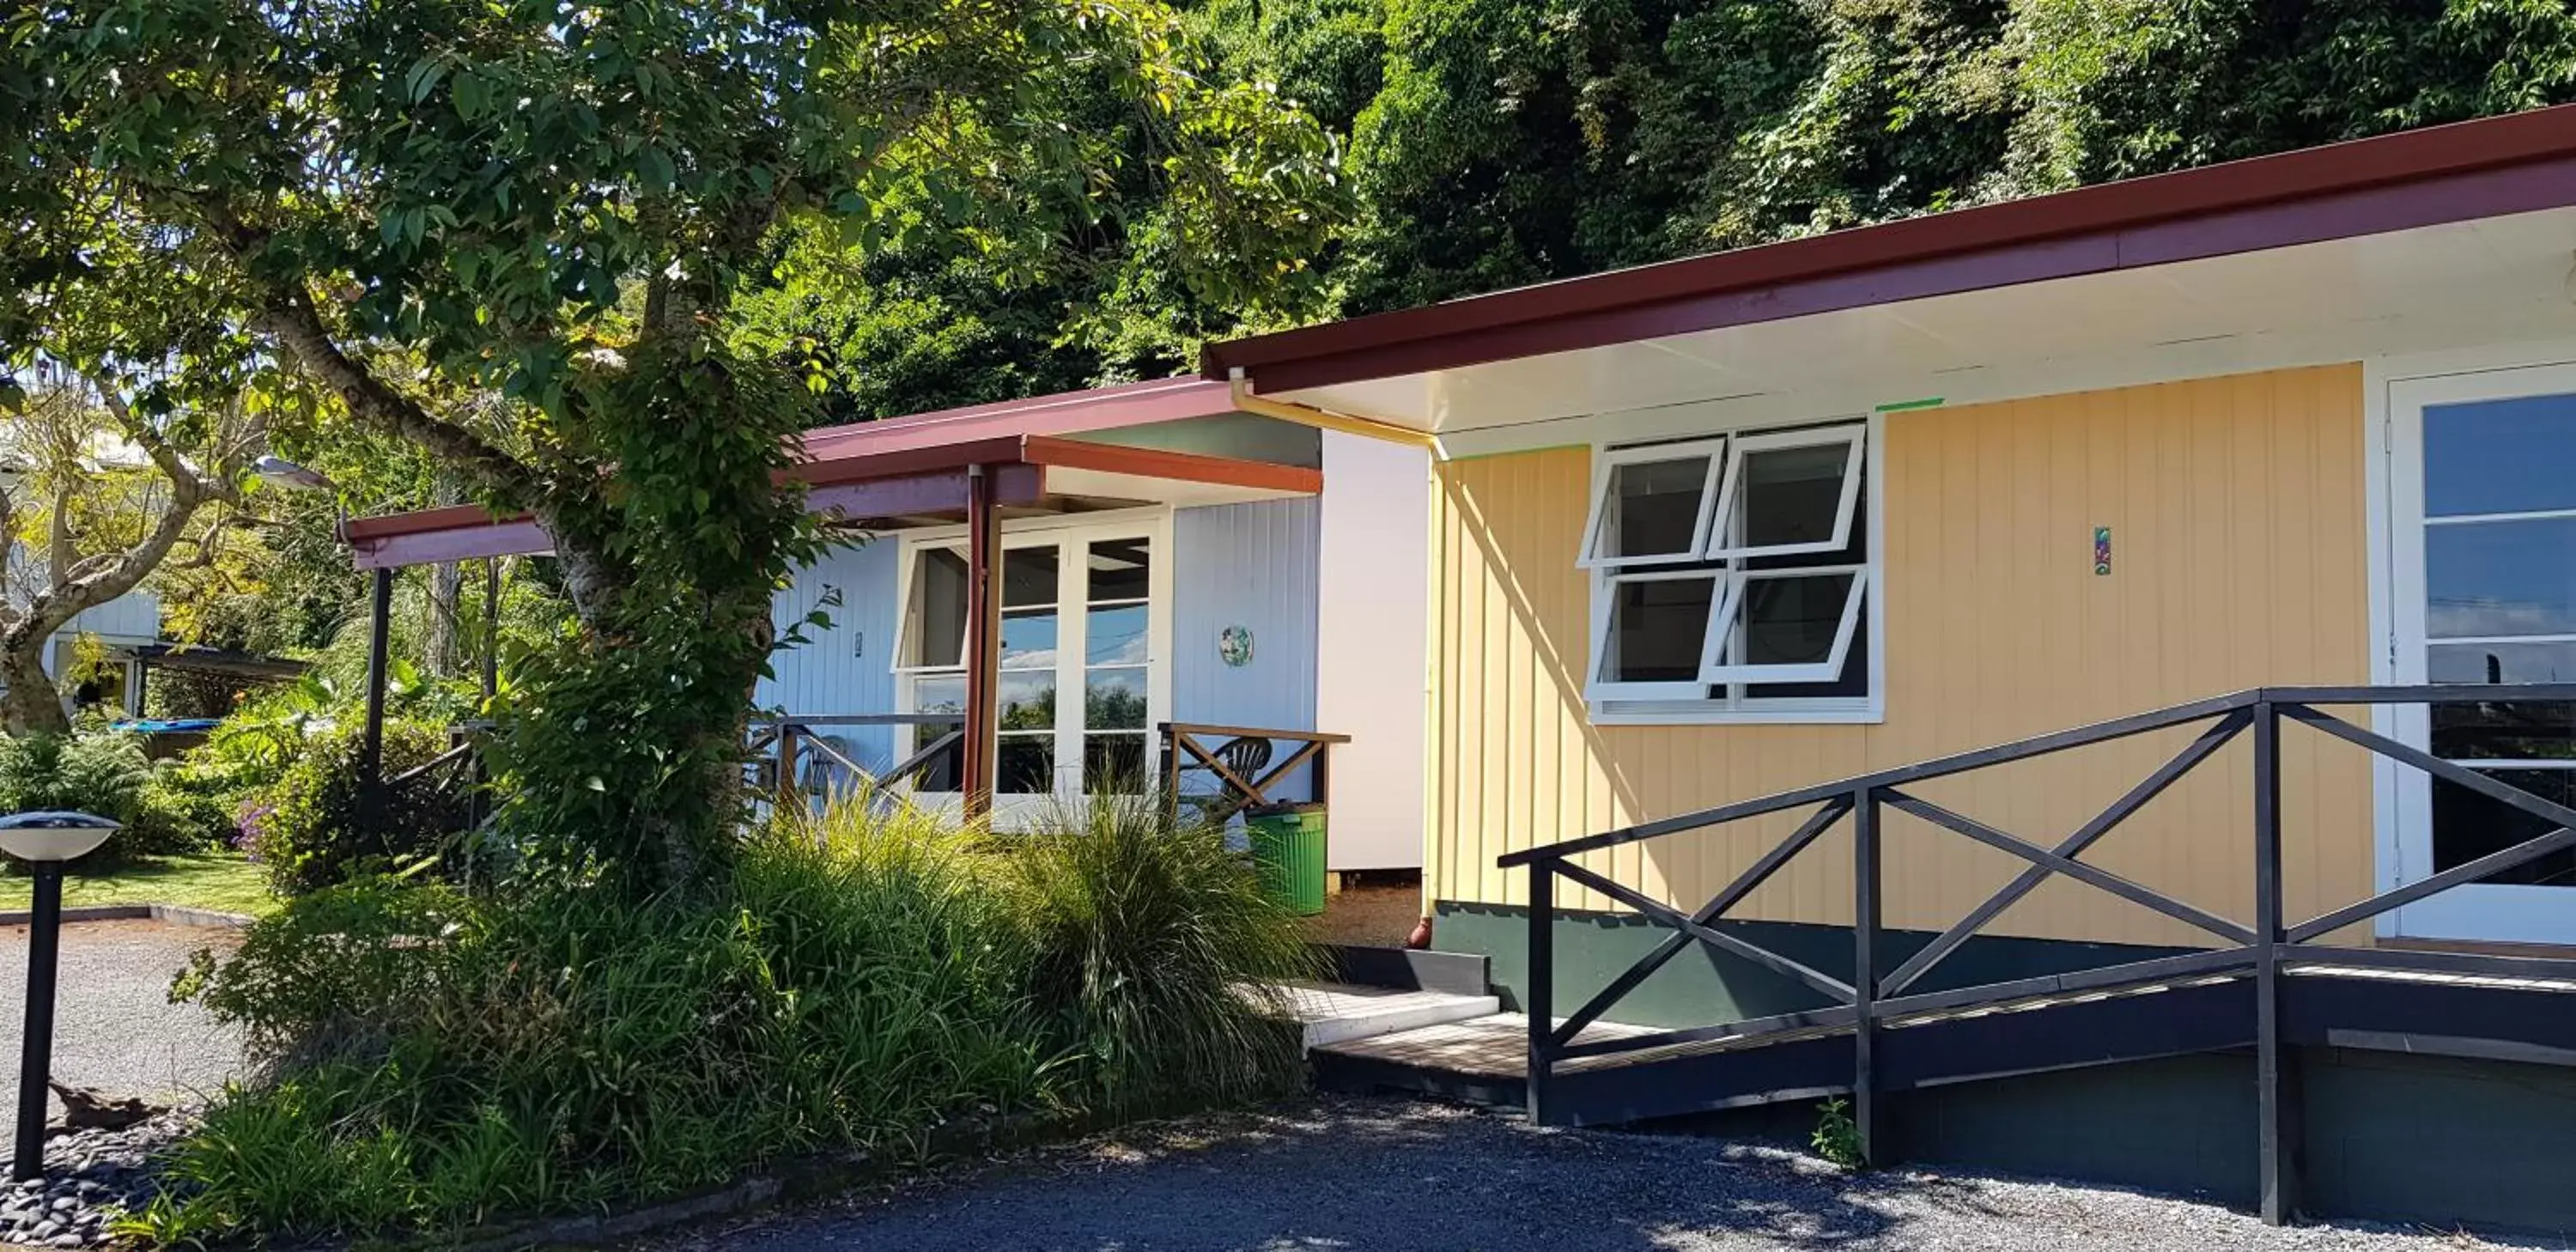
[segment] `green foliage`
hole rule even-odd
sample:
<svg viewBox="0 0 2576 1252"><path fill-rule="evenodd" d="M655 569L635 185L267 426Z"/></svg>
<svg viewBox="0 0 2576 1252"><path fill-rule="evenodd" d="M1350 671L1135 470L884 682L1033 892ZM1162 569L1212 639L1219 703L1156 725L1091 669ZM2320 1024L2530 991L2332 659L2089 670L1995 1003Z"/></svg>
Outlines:
<svg viewBox="0 0 2576 1252"><path fill-rule="evenodd" d="M23 735L0 740L0 813L33 810L69 810L90 812L123 822L132 819L151 768L134 736L112 733L69 735Z"/></svg>
<svg viewBox="0 0 2576 1252"><path fill-rule="evenodd" d="M365 739L362 719L350 719L309 740L244 827L246 849L267 867L273 888L281 895L300 894L367 875L407 871L424 859L448 855L466 820L460 797L436 772L406 781L403 776L447 751L447 736L439 723L389 718L383 726L381 792L371 807L358 777Z"/></svg>
<svg viewBox="0 0 2576 1252"><path fill-rule="evenodd" d="M205 827L195 825L187 801L176 796L145 757L136 737L114 732L85 732L74 734L34 734L0 738L0 813L50 809L81 811L111 818L125 825L107 843L75 864L84 871L110 865L126 858L202 850Z"/></svg>
<svg viewBox="0 0 2576 1252"><path fill-rule="evenodd" d="M1016 915L1030 932L1036 998L1062 1008L1095 1065L1099 1102L1114 1108L1144 1107L1176 1093L1225 1100L1268 1094L1283 1075L1296 1073L1302 1052L1298 1033L1248 1000L1243 982L1320 977L1317 958L1291 913L1267 895L1215 826L1171 823L1151 796L1096 795L1046 816L1001 863Z"/></svg>
<svg viewBox="0 0 2576 1252"><path fill-rule="evenodd" d="M331 401L314 414L414 444L491 506L532 511L550 530L579 624L526 663L503 742L514 800L502 819L537 865L647 893L718 888L730 857L738 735L766 655L770 595L816 541L793 491L774 486L792 435L814 416L797 352L735 333L736 300L772 278L780 231L821 230L856 252L984 259L1006 283L1043 279L1059 257L1101 259L1224 308L1257 308L1315 281L1307 260L1325 244L1338 149L1268 91L1207 76L1174 16L1152 1L761 5L690 1L278 6L247 0L41 0L0 17L0 216L0 289L30 294L0 307L0 348L131 305L170 327L143 349L110 335L92 355L163 362L168 340L192 335L230 350L178 356L180 389L291 361ZM1129 216L1129 189L1147 183L1165 194ZM1104 237L1151 245L1099 252Z"/></svg>
<svg viewBox="0 0 2576 1252"><path fill-rule="evenodd" d="M1159 830L1146 813L1065 823L1048 834L1003 843L922 812L860 796L751 841L723 898L668 897L642 906L607 893L540 884L530 894L490 899L376 878L312 893L253 928L231 958L202 957L177 990L245 1029L271 1077L224 1093L173 1163L183 1197L134 1216L128 1230L163 1241L410 1230L440 1233L501 1216L636 1200L714 1184L788 1155L853 1148L892 1163L915 1159L941 1124L999 1114L1077 1114L1253 1094L1295 1079L1295 1031L1234 990L1243 980L1310 969L1293 925L1203 833Z"/></svg>
<svg viewBox="0 0 2576 1252"><path fill-rule="evenodd" d="M151 770L138 794L134 819L116 837L130 855L163 856L202 853L231 842L243 794L227 785L222 775L167 761Z"/></svg>
<svg viewBox="0 0 2576 1252"><path fill-rule="evenodd" d="M1837 1096L1818 1105L1818 1122L1810 1138L1811 1148L1825 1161L1846 1170L1857 1170L1865 1165L1858 1128L1851 1115L1849 1101Z"/></svg>

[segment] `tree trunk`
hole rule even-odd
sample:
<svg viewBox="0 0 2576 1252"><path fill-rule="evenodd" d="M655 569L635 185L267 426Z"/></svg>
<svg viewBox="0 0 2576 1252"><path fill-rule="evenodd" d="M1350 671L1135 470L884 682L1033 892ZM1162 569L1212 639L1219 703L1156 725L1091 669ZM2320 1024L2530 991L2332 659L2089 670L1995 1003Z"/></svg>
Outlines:
<svg viewBox="0 0 2576 1252"><path fill-rule="evenodd" d="M462 565L456 562L444 562L432 566L429 575L428 616L425 633L425 661L430 674L442 679L459 677L463 669L459 611L462 583ZM444 506L462 503L462 494L442 475L432 496L434 504Z"/></svg>
<svg viewBox="0 0 2576 1252"><path fill-rule="evenodd" d="M0 681L6 681L6 694L0 694L0 722L11 736L67 733L72 729L56 684L44 669L43 656L52 636L31 639L18 631L0 637Z"/></svg>

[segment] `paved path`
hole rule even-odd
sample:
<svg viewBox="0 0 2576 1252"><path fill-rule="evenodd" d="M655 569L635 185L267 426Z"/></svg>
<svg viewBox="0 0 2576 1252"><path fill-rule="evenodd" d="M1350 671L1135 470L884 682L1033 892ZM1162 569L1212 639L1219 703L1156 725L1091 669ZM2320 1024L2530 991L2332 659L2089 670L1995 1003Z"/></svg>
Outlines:
<svg viewBox="0 0 2576 1252"><path fill-rule="evenodd" d="M215 1025L198 1006L169 1004L168 993L173 977L197 948L233 944L234 931L149 921L66 922L61 937L55 1041L51 1070L56 1082L148 1096L160 1102L195 1101L242 1071L239 1039ZM0 1089L8 1092L0 1123L14 1121L24 1005L28 927L0 926ZM7 1133L0 1129L0 1157L7 1156ZM61 1116L59 1100L53 1100L52 1116Z"/></svg>
<svg viewBox="0 0 2576 1252"><path fill-rule="evenodd" d="M2209 1205L2116 1191L1974 1177L1847 1178L1807 1158L1705 1138L1532 1129L1512 1118L1422 1103L1330 1098L1278 1115L1218 1119L1059 1150L968 1175L650 1242L652 1252L820 1252L824 1250L1146 1252L1318 1249L1530 1249L1539 1252L1752 1252L1907 1249L1947 1252L2200 1252L2350 1249L2360 1252L2448 1252L2485 1245L2458 1237L2348 1228L2266 1229L2249 1216Z"/></svg>

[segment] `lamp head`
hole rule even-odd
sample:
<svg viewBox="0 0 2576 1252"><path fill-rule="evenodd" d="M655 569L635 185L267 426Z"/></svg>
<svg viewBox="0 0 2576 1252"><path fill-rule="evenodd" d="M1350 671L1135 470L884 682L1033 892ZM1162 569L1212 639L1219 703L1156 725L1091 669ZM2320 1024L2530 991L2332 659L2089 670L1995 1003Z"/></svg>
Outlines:
<svg viewBox="0 0 2576 1252"><path fill-rule="evenodd" d="M122 825L118 822L96 815L65 811L34 811L0 816L0 851L29 862L58 862L72 860L97 848Z"/></svg>

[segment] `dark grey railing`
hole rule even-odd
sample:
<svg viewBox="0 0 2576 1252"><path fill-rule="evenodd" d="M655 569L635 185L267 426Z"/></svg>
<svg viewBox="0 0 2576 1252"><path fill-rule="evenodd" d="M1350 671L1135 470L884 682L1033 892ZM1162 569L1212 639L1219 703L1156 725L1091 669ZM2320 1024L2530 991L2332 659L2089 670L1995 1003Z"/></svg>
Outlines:
<svg viewBox="0 0 2576 1252"><path fill-rule="evenodd" d="M2279 983L2286 963L2328 961L2344 966L2524 977L2576 973L2576 961L2314 945L2331 932L2576 845L2576 812L2320 710L2320 705L2576 702L2576 683L2465 686L2259 688L1504 855L1498 864L1530 868L1527 980L1529 1107L1543 1121L1556 1063L1716 1040L1749 1041L1794 1031L1849 1027L1854 1035L1853 1112L1864 1160L1876 1154L1873 1037L1881 1024L1907 1015L2226 972L2251 972L2256 981L2259 1114L2265 1219L2286 1220ZM2280 823L2280 730L2294 721L2554 824L2548 833L2350 905L2294 923L2284 915ZM2245 926L2076 859L2239 734L2252 736L2254 921ZM1908 990L2016 901L2050 878L2063 875L2121 897L2224 941L2215 949L2073 972L1909 995ZM2063 840L2043 847L1913 795L1909 785L2203 721L2209 724L2188 746ZM1882 972L1881 819L1888 807L2026 861L2027 869L1908 959ZM1852 978L1847 982L1712 925L1846 816L1852 818L1856 895ZM1694 942L1803 983L1831 1002L1830 1007L1728 1023L1584 1041L1581 1032ZM1815 809L1797 829L1689 915L1573 862L1581 854L1811 806ZM1553 901L1558 878L1590 889L1676 931L1560 1023L1553 1021Z"/></svg>

